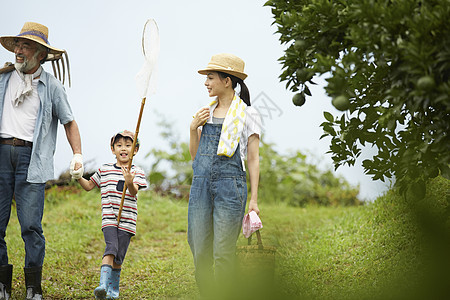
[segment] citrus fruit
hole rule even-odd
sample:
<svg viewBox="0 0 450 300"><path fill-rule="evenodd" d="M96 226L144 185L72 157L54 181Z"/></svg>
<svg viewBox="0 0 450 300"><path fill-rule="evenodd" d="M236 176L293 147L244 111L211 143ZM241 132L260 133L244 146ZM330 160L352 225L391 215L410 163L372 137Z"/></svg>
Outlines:
<svg viewBox="0 0 450 300"><path fill-rule="evenodd" d="M293 104L297 106L302 106L305 102L305 95L302 93L298 93L294 95L292 99Z"/></svg>
<svg viewBox="0 0 450 300"><path fill-rule="evenodd" d="M301 39L297 39L294 44L294 48L297 50L302 50L304 47L305 49L306 43L305 41Z"/></svg>
<svg viewBox="0 0 450 300"><path fill-rule="evenodd" d="M341 111L344 111L348 109L350 104L349 98L343 95L341 95L332 99L332 105L337 109Z"/></svg>
<svg viewBox="0 0 450 300"><path fill-rule="evenodd" d="M434 77L427 75L422 77L417 81L417 87L422 90L431 90L435 85Z"/></svg>

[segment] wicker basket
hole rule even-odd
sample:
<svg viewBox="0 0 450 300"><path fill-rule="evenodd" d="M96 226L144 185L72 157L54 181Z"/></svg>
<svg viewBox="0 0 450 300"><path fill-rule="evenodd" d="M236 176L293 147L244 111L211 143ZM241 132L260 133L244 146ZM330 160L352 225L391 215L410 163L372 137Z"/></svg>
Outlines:
<svg viewBox="0 0 450 300"><path fill-rule="evenodd" d="M246 278L258 278L258 280L268 280L273 281L274 277L275 269L275 264L276 248L271 246L264 246L261 239L261 235L259 229L256 233L258 241L256 246L251 244L252 235L248 239L248 246L241 246L237 247L237 258L240 275Z"/></svg>

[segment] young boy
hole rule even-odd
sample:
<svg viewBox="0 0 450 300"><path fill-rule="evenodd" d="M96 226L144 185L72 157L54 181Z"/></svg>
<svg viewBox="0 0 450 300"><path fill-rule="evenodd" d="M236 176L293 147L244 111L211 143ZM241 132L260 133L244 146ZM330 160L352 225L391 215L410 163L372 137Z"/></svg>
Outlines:
<svg viewBox="0 0 450 300"><path fill-rule="evenodd" d="M129 171L128 166L129 162L132 157L132 147L134 139L134 133L126 130L113 135L110 145L112 152L116 158L116 163L111 163L103 164L100 169L87 180L83 178L78 179L79 184L88 192L97 186L101 189L102 219L102 229L104 236L106 246L102 261L100 280L100 284L94 291L96 299L115 299L119 297L119 286L121 267L127 251L131 238L136 232L137 208L137 194L139 189L146 188L147 184L144 173L142 169L133 165ZM125 183L127 187L120 223L118 224L117 219L124 186ZM139 148L139 140L137 140L134 154L136 154Z"/></svg>

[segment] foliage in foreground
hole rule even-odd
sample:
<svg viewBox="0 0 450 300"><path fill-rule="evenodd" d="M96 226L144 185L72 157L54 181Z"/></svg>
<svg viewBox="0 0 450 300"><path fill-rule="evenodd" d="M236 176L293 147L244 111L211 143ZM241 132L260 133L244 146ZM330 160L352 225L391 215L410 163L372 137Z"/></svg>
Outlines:
<svg viewBox="0 0 450 300"><path fill-rule="evenodd" d="M307 156L298 151L285 155L280 154L274 149L274 145L262 141L260 148L260 181L258 193L262 203L271 202L284 202L294 206L304 206L310 204L327 205L357 205L362 204L358 198L359 188L351 186L343 177L338 176L333 172L329 170L324 171L317 167L317 163L309 162ZM162 194L188 199L190 186L193 178L192 161L190 156L188 143L180 141L179 137L173 132L169 122L162 121L160 125L162 129L161 135L168 142L169 150L153 149L146 156L154 159L149 172L149 179L152 189ZM161 167L165 162L169 167ZM172 170L172 174L167 173L167 169Z"/></svg>
<svg viewBox="0 0 450 300"><path fill-rule="evenodd" d="M280 58L284 69L280 77L293 92L300 91L303 98L311 95L308 85L313 84L313 76L327 75L327 83L325 89L335 107L346 112L340 116L334 117L329 113L325 113L326 120L322 125L326 136L331 137L330 149L336 168L344 164L353 165L360 154L362 146L368 144L376 147L379 151L373 158L363 161L364 170L375 179L395 178L403 193L409 184L421 198L425 192L425 181L440 174L450 180L450 26L448 21L450 17L450 0L414 1L409 0L387 1L360 0L340 1L318 0L300 0L296 1L270 0L264 5L272 7L272 12L281 43L287 45L284 56Z"/></svg>
<svg viewBox="0 0 450 300"><path fill-rule="evenodd" d="M279 245L279 278L282 282L285 299L444 299L450 296L448 281L450 277L450 201L450 181L439 177L431 182L425 198L420 201L408 201L392 190L372 203L361 207L351 207L344 209L325 208L300 210L286 210L280 207L275 208L268 217L278 228L276 234Z"/></svg>
<svg viewBox="0 0 450 300"><path fill-rule="evenodd" d="M279 289L267 291L263 285L242 290L247 299L444 299L450 296L448 281L450 277L450 181L438 177L431 184L424 199L412 202L391 191L371 204L362 206L339 207L309 206L301 208L289 206L285 203L266 203L261 205L261 218L265 227L261 230L264 245L277 246L276 285ZM194 279L192 257L186 239L187 217L187 202L161 197L149 191L140 193L139 202L138 235L132 240L124 266L121 282L121 299L165 299L169 298L192 299L198 296ZM92 291L97 285L104 244L100 226L100 196L98 192L83 193L76 185L69 188L54 187L48 190L43 226L47 241L47 251L43 275L43 284L45 299L92 299ZM23 245L17 220L13 211L7 234L10 261L14 266L13 299L23 299L25 294L23 272ZM241 235L237 245L244 246L247 242Z"/></svg>

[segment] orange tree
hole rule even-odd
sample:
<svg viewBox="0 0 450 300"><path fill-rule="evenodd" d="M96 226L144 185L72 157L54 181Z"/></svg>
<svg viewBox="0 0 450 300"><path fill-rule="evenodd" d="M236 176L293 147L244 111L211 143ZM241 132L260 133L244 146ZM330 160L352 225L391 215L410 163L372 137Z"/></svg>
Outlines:
<svg viewBox="0 0 450 300"><path fill-rule="evenodd" d="M285 55L279 59L284 67L279 79L286 82L286 87L298 94L297 98L311 96L310 87L314 76L325 75L326 81L325 92L332 98L332 103L342 114L334 116L328 112L324 113L326 121L322 124L324 135L331 138L330 151L336 168L344 164L353 165L360 154L362 146L368 144L376 147L379 151L373 157L362 162L365 172L375 179L394 178L402 193L411 188L416 195L424 195L426 179L440 175L450 179L450 142L449 138L450 118L450 0L432 0L428 1L400 0L395 1L357 0L338 1L324 0L270 0L264 5L271 7L281 44L286 44Z"/></svg>

